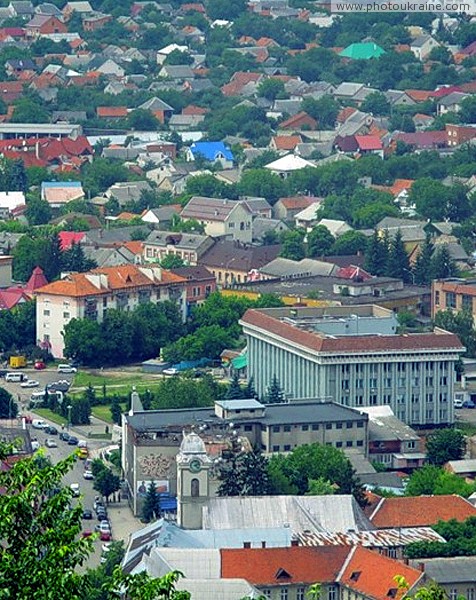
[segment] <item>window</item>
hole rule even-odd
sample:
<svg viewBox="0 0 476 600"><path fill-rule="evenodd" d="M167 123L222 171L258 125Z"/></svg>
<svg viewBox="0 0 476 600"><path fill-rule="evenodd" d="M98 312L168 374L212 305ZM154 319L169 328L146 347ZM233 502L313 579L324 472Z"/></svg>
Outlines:
<svg viewBox="0 0 476 600"><path fill-rule="evenodd" d="M267 598L271 598L271 590L269 589L264 589L263 591L262 589L262 594Z"/></svg>
<svg viewBox="0 0 476 600"><path fill-rule="evenodd" d="M280 426L275 425L274 427L273 425L273 432L276 433L280 432Z"/></svg>
<svg viewBox="0 0 476 600"><path fill-rule="evenodd" d="M473 297L468 295L463 295L462 298L462 310L466 310L472 313L473 311Z"/></svg>
<svg viewBox="0 0 476 600"><path fill-rule="evenodd" d="M332 423L326 423L326 429L328 430L332 429Z"/></svg>
<svg viewBox="0 0 476 600"><path fill-rule="evenodd" d="M393 547L389 547L391 548L388 548L388 557L396 559L397 557L397 548Z"/></svg>
<svg viewBox="0 0 476 600"><path fill-rule="evenodd" d="M407 445L407 449L415 449L415 441L410 441L408 443L407 441L406 447Z"/></svg>
<svg viewBox="0 0 476 600"><path fill-rule="evenodd" d="M339 441L336 442L336 447L339 448L341 448L343 446L343 442Z"/></svg>
<svg viewBox="0 0 476 600"><path fill-rule="evenodd" d="M343 427L343 423L341 422L337 422L336 425L336 429L342 429Z"/></svg>
<svg viewBox="0 0 476 600"><path fill-rule="evenodd" d="M437 307L440 303L440 293L439 291L435 291L435 305L437 305Z"/></svg>
<svg viewBox="0 0 476 600"><path fill-rule="evenodd" d="M298 587L296 591L296 600L305 600L305 588L303 587ZM471 600L474 600L474 598L471 598ZM470 600L469 598L468 596L468 600Z"/></svg>
<svg viewBox="0 0 476 600"><path fill-rule="evenodd" d="M348 429L352 429L353 427L353 422L347 422L346 424L346 428Z"/></svg>
<svg viewBox="0 0 476 600"><path fill-rule="evenodd" d="M107 297L104 297L103 300L103 308L107 308Z"/></svg>
<svg viewBox="0 0 476 600"><path fill-rule="evenodd" d="M230 229L234 229L235 225L235 223L234 222L230 222L228 226L229 226Z"/></svg>
<svg viewBox="0 0 476 600"><path fill-rule="evenodd" d="M272 451L275 452L279 452L280 450L280 446L278 445L273 445L273 447Z"/></svg>
<svg viewBox="0 0 476 600"><path fill-rule="evenodd" d="M369 386L372 388L376 388L377 386L377 379L375 378L371 378L369 381Z"/></svg>
<svg viewBox="0 0 476 600"><path fill-rule="evenodd" d="M453 292L446 292L446 308L456 308L456 294Z"/></svg>
<svg viewBox="0 0 476 600"><path fill-rule="evenodd" d="M355 402L356 406L362 406L363 404L363 396L356 396L356 400Z"/></svg>
<svg viewBox="0 0 476 600"><path fill-rule="evenodd" d="M327 600L337 600L337 590L336 586L329 586L328 589Z"/></svg>
<svg viewBox="0 0 476 600"><path fill-rule="evenodd" d="M69 319L70 317L70 313L68 312L63 312L63 318L65 319Z"/></svg>
<svg viewBox="0 0 476 600"><path fill-rule="evenodd" d="M457 600L458 595L457 590L456 588L451 588L450 591L449 596L450 600Z"/></svg>
<svg viewBox="0 0 476 600"><path fill-rule="evenodd" d="M467 600L475 600L475 589L473 588L468 588L466 594Z"/></svg>
<svg viewBox="0 0 476 600"><path fill-rule="evenodd" d="M377 405L377 395L375 394L371 394L369 398L369 405Z"/></svg>
<svg viewBox="0 0 476 600"><path fill-rule="evenodd" d="M347 379L343 380L342 379L341 385L342 383L342 389L344 390L348 390L350 386L349 384L349 380Z"/></svg>
<svg viewBox="0 0 476 600"><path fill-rule="evenodd" d="M364 423L363 421L359 421L358 423L357 421L357 426L358 428L362 428L364 427Z"/></svg>
<svg viewBox="0 0 476 600"><path fill-rule="evenodd" d="M291 445L284 445L284 452L287 452L291 451Z"/></svg>
<svg viewBox="0 0 476 600"><path fill-rule="evenodd" d="M302 431L308 431L309 429L309 425L305 424L307 425L302 425Z"/></svg>
<svg viewBox="0 0 476 600"><path fill-rule="evenodd" d="M194 477L191 481L191 496L194 497L199 497L200 493L200 483L198 479Z"/></svg>
<svg viewBox="0 0 476 600"><path fill-rule="evenodd" d="M356 380L356 387L359 388L363 388L363 380L364 379L360 378Z"/></svg>
<svg viewBox="0 0 476 600"><path fill-rule="evenodd" d="M280 600L288 600L288 588L286 587L282 587L280 591Z"/></svg>
<svg viewBox="0 0 476 600"><path fill-rule="evenodd" d="M447 376L444 376L440 377L440 385L445 386L447 385Z"/></svg>
<svg viewBox="0 0 476 600"><path fill-rule="evenodd" d="M312 430L314 431L318 431L319 429L319 424L315 423L313 423L312 426Z"/></svg>
<svg viewBox="0 0 476 600"><path fill-rule="evenodd" d="M284 425L283 429L285 433L286 432L290 432L291 430L291 426L289 425Z"/></svg>
<svg viewBox="0 0 476 600"><path fill-rule="evenodd" d="M46 309L48 310L44 310L43 313L44 316L50 316L50 310Z"/></svg>
<svg viewBox="0 0 476 600"><path fill-rule="evenodd" d="M245 425L244 427L244 431L252 431L252 425Z"/></svg>
<svg viewBox="0 0 476 600"><path fill-rule="evenodd" d="M357 440L356 445L358 447L362 447L363 445L363 440Z"/></svg>

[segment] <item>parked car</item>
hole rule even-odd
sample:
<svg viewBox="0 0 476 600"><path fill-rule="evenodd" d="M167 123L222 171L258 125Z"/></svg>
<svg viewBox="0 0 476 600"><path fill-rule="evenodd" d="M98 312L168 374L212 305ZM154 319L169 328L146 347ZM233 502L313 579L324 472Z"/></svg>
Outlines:
<svg viewBox="0 0 476 600"><path fill-rule="evenodd" d="M93 535L93 531L89 530L84 530L83 532L82 530L81 537L83 538L87 538L92 536Z"/></svg>
<svg viewBox="0 0 476 600"><path fill-rule="evenodd" d="M33 419L31 424L34 429L44 429L48 426L46 422L44 420L40 419Z"/></svg>
<svg viewBox="0 0 476 600"><path fill-rule="evenodd" d="M80 488L79 483L71 483L70 486L70 488L73 492L73 496L75 497L79 497L80 495Z"/></svg>
<svg viewBox="0 0 476 600"><path fill-rule="evenodd" d="M40 386L39 381L35 380L28 380L23 382L20 385L20 387L25 388L32 388Z"/></svg>
<svg viewBox="0 0 476 600"><path fill-rule="evenodd" d="M89 480L95 479L94 478L92 471L88 470L85 470L83 474L84 479Z"/></svg>
<svg viewBox="0 0 476 600"><path fill-rule="evenodd" d="M179 370L175 368L171 367L172 368L168 368L161 372L165 375L168 376L174 376L179 374Z"/></svg>
<svg viewBox="0 0 476 600"><path fill-rule="evenodd" d="M59 439L64 441L67 442L68 442L69 438L70 438L70 434L67 432L62 431L62 432L59 433Z"/></svg>
<svg viewBox="0 0 476 600"><path fill-rule="evenodd" d="M40 443L36 440L32 440L31 443L32 450L35 451L39 450L40 446Z"/></svg>
<svg viewBox="0 0 476 600"><path fill-rule="evenodd" d="M109 521L105 520L101 520L95 527L95 530L100 532L103 531L111 531L111 529Z"/></svg>
<svg viewBox="0 0 476 600"><path fill-rule="evenodd" d="M49 435L58 435L58 430L53 426L48 426L43 430Z"/></svg>
<svg viewBox="0 0 476 600"><path fill-rule="evenodd" d="M64 393L67 392L71 384L67 381L65 380L61 380L63 381L58 381L50 383L46 387L47 392L50 393L60 391Z"/></svg>
<svg viewBox="0 0 476 600"><path fill-rule="evenodd" d="M68 445L77 445L79 440L78 439L77 437L73 436L70 435L68 441L67 440Z"/></svg>
<svg viewBox="0 0 476 600"><path fill-rule="evenodd" d="M82 514L82 518L86 520L90 520L93 518L93 514L91 510L89 509L84 509Z"/></svg>
<svg viewBox="0 0 476 600"><path fill-rule="evenodd" d="M456 409L463 408L463 400L458 398L455 398L453 402L454 404L454 408Z"/></svg>
<svg viewBox="0 0 476 600"><path fill-rule="evenodd" d="M468 399L463 402L463 408L474 409L476 406L476 404L470 399Z"/></svg>
<svg viewBox="0 0 476 600"><path fill-rule="evenodd" d="M56 370L60 373L75 373L77 372L77 368L69 364L59 364Z"/></svg>
<svg viewBox="0 0 476 600"><path fill-rule="evenodd" d="M34 369L37 370L43 370L46 368L46 364L42 361L35 361L34 365Z"/></svg>
<svg viewBox="0 0 476 600"><path fill-rule="evenodd" d="M101 541L111 541L112 539L112 535L111 531L110 531L102 530L104 531L100 531L100 536L99 536Z"/></svg>
<svg viewBox="0 0 476 600"><path fill-rule="evenodd" d="M57 444L55 440L50 438L47 438L45 441L45 446L48 448L56 448L57 446Z"/></svg>

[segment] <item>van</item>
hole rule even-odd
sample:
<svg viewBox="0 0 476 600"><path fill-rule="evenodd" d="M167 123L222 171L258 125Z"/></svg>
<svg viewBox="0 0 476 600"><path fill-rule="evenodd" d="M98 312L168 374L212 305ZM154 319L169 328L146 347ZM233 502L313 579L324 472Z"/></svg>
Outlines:
<svg viewBox="0 0 476 600"><path fill-rule="evenodd" d="M61 373L76 373L77 371L77 369L69 364L59 364L57 368L57 371Z"/></svg>
<svg viewBox="0 0 476 600"><path fill-rule="evenodd" d="M454 398L453 404L455 409L463 408L464 407L464 403L462 399L460 398Z"/></svg>
<svg viewBox="0 0 476 600"><path fill-rule="evenodd" d="M44 429L46 426L47 428L47 424L44 420L40 419L33 419L32 423L32 427L36 429Z"/></svg>
<svg viewBox="0 0 476 600"><path fill-rule="evenodd" d="M45 391L36 391L38 392L33 392L30 397L30 401L33 403L39 403L43 402L46 396L46 395Z"/></svg>
<svg viewBox="0 0 476 600"><path fill-rule="evenodd" d="M20 382L27 378L26 377L23 373L18 372L12 373L14 372L10 372L6 374L5 379L6 382Z"/></svg>

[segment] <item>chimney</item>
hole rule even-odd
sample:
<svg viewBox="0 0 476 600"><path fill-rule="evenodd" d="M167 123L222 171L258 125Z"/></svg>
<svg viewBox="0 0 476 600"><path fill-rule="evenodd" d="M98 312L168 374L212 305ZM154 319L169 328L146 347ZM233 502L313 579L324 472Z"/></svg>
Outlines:
<svg viewBox="0 0 476 600"><path fill-rule="evenodd" d="M291 542L291 547L295 547L299 546L299 540L297 539L292 539Z"/></svg>
<svg viewBox="0 0 476 600"><path fill-rule="evenodd" d="M425 563L421 562L419 562L418 565L418 569L422 572L426 571L425 570Z"/></svg>
<svg viewBox="0 0 476 600"><path fill-rule="evenodd" d="M38 160L40 158L39 153L39 142L38 140L35 144L35 155Z"/></svg>

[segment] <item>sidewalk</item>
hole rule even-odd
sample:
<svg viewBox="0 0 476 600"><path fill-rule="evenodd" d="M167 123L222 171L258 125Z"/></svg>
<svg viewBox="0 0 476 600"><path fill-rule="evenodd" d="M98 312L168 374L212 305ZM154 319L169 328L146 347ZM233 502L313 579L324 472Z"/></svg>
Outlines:
<svg viewBox="0 0 476 600"><path fill-rule="evenodd" d="M109 519L111 523L113 537L114 541L123 540L127 546L129 535L146 526L137 518L134 517L130 508L126 500L122 500L118 502L111 503L107 506Z"/></svg>

